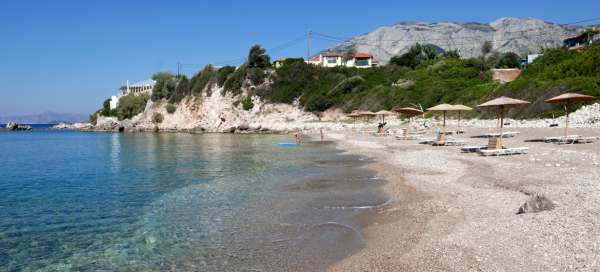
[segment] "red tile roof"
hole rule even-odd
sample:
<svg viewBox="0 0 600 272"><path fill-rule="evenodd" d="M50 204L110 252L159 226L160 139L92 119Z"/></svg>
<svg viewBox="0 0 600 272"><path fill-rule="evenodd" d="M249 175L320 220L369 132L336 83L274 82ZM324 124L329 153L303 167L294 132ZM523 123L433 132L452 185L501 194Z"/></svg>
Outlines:
<svg viewBox="0 0 600 272"><path fill-rule="evenodd" d="M343 53L341 52L326 52L322 53L323 56L328 57L342 57L343 55Z"/></svg>
<svg viewBox="0 0 600 272"><path fill-rule="evenodd" d="M315 56L309 59L311 61L320 61L320 55L316 55L318 56Z"/></svg>
<svg viewBox="0 0 600 272"><path fill-rule="evenodd" d="M371 58L372 56L371 54L367 53L356 53L352 56L355 58Z"/></svg>

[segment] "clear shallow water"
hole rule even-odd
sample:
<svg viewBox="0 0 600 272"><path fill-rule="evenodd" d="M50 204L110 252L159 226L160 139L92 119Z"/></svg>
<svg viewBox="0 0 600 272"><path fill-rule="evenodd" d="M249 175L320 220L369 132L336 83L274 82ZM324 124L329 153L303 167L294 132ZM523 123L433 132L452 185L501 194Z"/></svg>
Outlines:
<svg viewBox="0 0 600 272"><path fill-rule="evenodd" d="M328 143L309 143L298 148L280 148L278 142L289 141L289 136L243 135L137 134L110 134L67 131L36 130L32 132L0 132L0 271L142 270L259 271L290 271L319 270L353 252L364 244L358 231L368 213L368 208L386 203L389 199L376 192L382 181L373 178L374 173L358 168L366 163L365 159L341 154Z"/></svg>

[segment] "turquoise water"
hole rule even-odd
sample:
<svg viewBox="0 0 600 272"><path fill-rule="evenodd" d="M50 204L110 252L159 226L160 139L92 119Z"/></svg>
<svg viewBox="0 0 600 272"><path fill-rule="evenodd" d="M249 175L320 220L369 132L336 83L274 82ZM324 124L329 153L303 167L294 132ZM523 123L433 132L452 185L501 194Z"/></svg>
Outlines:
<svg viewBox="0 0 600 272"><path fill-rule="evenodd" d="M359 249L364 243L359 231L369 213L369 208L385 203L388 199L377 191L382 182L371 172L361 168L368 160L343 154L328 143L308 143L300 147L282 148L276 143L289 141L289 136L243 135L212 134L208 135L139 133L135 134L113 134L42 130L38 129L31 132L0 132L0 271L83 271L87 270L132 271L144 270L149 271L294 271L319 270Z"/></svg>

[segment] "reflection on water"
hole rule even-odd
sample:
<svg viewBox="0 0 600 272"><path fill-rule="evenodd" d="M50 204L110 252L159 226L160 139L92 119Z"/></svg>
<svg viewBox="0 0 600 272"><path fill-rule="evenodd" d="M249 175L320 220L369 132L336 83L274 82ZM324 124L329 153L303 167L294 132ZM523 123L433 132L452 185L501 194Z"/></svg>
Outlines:
<svg viewBox="0 0 600 272"><path fill-rule="evenodd" d="M330 144L308 143L300 148L288 149L279 148L276 143L287 140L286 136L244 135L136 134L106 134L45 131L28 133L0 133L0 173L0 250L0 270L50 271L63 270L117 270L282 271L310 271L321 270L334 260L347 256L364 244L359 230L366 212L353 207L380 204L388 199L376 193L382 180L373 180L374 173L358 168L367 162L356 157L340 154Z"/></svg>

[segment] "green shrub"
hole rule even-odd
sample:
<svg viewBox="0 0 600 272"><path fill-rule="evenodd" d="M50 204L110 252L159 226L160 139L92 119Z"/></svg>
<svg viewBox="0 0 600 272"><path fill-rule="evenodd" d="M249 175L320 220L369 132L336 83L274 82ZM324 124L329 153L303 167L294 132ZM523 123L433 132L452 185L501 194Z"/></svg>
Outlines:
<svg viewBox="0 0 600 272"><path fill-rule="evenodd" d="M142 112L145 108L147 102L149 98L147 94L139 95L130 94L120 98L119 102L116 110L118 119L121 120L125 119L129 119Z"/></svg>
<svg viewBox="0 0 600 272"><path fill-rule="evenodd" d="M233 93L235 95L239 94L243 91L241 90L243 82L246 78L247 66L246 64L243 64L235 70L228 78L225 82L224 85L224 91L227 92Z"/></svg>
<svg viewBox="0 0 600 272"><path fill-rule="evenodd" d="M155 124L159 124L163 122L164 118L162 114L160 113L155 112L152 117L152 122Z"/></svg>
<svg viewBox="0 0 600 272"><path fill-rule="evenodd" d="M174 92L169 99L170 104L171 103L179 103L182 99L191 94L190 82L186 76L184 75L179 78Z"/></svg>
<svg viewBox="0 0 600 272"><path fill-rule="evenodd" d="M176 80L174 75L170 73L166 72L161 72L153 75L152 79L156 81L156 83L152 91L151 97L152 101L157 101L164 98L170 98L174 92L176 87Z"/></svg>
<svg viewBox="0 0 600 272"><path fill-rule="evenodd" d="M174 104L169 103L169 104L166 105L166 109L167 113L171 114L175 112L177 108L178 107Z"/></svg>
<svg viewBox="0 0 600 272"><path fill-rule="evenodd" d="M253 103L251 95L247 95L243 101L242 99L242 105L243 109L247 111L253 108L254 107L254 103Z"/></svg>
<svg viewBox="0 0 600 272"><path fill-rule="evenodd" d="M195 75L194 75L190 81L191 91L192 94L196 95L200 95L207 85L208 85L212 82L215 75L216 75L216 71L212 65L207 65Z"/></svg>
<svg viewBox="0 0 600 272"><path fill-rule="evenodd" d="M219 86L223 86L225 82L228 78L236 69L234 66L224 66L217 71L217 82Z"/></svg>
<svg viewBox="0 0 600 272"><path fill-rule="evenodd" d="M270 59L269 55L266 54L266 50L259 45L258 44L253 46L250 50L248 55L247 62L249 68L259 68L263 69L269 67L270 67Z"/></svg>

